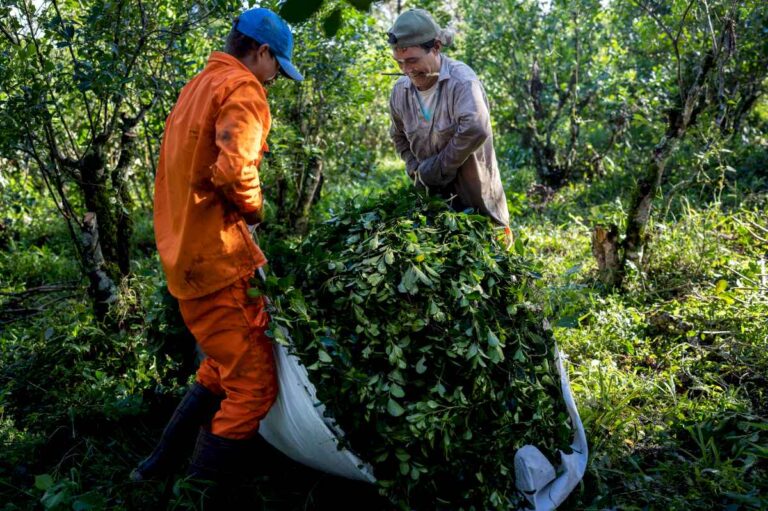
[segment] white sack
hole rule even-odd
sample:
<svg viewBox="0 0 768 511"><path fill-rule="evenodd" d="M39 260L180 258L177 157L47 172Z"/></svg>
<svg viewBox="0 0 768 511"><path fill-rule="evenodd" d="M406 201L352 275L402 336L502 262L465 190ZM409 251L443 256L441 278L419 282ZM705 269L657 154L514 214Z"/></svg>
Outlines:
<svg viewBox="0 0 768 511"><path fill-rule="evenodd" d="M572 454L560 453L561 464L556 470L535 446L527 445L518 450L515 456L516 485L536 511L552 511L563 502L584 476L588 459L588 449L585 431L575 404L567 373L563 365L562 356L556 346L556 365L560 375L562 394L575 431L574 440L571 446Z"/></svg>
<svg viewBox="0 0 768 511"><path fill-rule="evenodd" d="M286 347L273 342L278 379L279 391L277 400L261 423L259 432L266 441L295 461L324 472L354 480L368 481L372 483L376 481L371 467L346 448L340 448L339 439L344 438L344 433L331 418L324 416L325 406L317 400L315 387L309 380L307 371L295 355L291 355ZM290 338L285 331L285 338Z"/></svg>

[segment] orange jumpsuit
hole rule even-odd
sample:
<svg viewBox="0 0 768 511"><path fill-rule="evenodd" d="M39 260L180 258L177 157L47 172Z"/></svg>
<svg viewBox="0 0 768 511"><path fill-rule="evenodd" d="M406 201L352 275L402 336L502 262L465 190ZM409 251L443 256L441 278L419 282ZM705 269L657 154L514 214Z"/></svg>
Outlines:
<svg viewBox="0 0 768 511"><path fill-rule="evenodd" d="M246 297L247 282L257 268L266 263L265 256L253 240L241 215L261 211L263 204L258 169L266 144L271 118L265 89L250 71L235 57L221 52L213 52L204 70L186 85L166 122L155 185L154 224L157 245L170 292L179 300L182 317L206 356L197 373L197 381L213 392L226 395L211 425L211 433L230 439L244 439L252 437L277 396L277 381L271 341L265 334L268 320L263 301Z"/></svg>

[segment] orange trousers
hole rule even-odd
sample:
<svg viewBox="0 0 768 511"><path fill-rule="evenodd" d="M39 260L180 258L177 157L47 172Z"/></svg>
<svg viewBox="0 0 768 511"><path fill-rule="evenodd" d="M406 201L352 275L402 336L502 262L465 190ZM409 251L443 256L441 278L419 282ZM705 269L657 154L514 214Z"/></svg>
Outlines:
<svg viewBox="0 0 768 511"><path fill-rule="evenodd" d="M185 322L205 355L197 373L197 381L215 394L225 396L218 411L212 420L211 433L230 439L248 439L258 431L259 424L276 399L278 387L275 364L271 339L265 335L269 320L263 298L251 298L247 296L248 278L244 278L223 289L199 298L179 301L181 313Z"/></svg>

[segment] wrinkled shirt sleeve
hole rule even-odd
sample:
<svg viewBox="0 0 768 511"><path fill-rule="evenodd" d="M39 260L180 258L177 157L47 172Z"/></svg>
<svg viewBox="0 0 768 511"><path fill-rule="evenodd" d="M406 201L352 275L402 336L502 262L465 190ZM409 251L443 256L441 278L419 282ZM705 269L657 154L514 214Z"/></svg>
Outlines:
<svg viewBox="0 0 768 511"><path fill-rule="evenodd" d="M455 179L458 170L470 156L474 152L484 144L491 135L491 129L490 116L482 86L478 80L470 80L457 87L455 101L457 127L454 134L448 143L438 155L441 169L441 177L440 182L434 184L445 185Z"/></svg>
<svg viewBox="0 0 768 511"><path fill-rule="evenodd" d="M269 110L262 93L260 95L253 84L245 84L236 88L223 102L216 120L215 129L215 142L219 152L217 159L212 168L211 181L242 214L260 211L263 205L263 200L258 171L258 165L261 159L264 140L265 120L262 113Z"/></svg>
<svg viewBox="0 0 768 511"><path fill-rule="evenodd" d="M395 104L395 98L396 90L390 95L390 136L395 146L397 152L406 164L406 172L412 178L418 166L418 160L412 152L410 147L410 143L407 138L404 129L404 124Z"/></svg>

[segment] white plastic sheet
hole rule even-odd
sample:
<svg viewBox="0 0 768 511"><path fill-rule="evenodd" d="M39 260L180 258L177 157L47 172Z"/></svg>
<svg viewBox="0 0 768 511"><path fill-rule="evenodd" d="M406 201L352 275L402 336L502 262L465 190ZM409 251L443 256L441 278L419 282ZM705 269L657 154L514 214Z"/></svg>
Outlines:
<svg viewBox="0 0 768 511"><path fill-rule="evenodd" d="M275 343L274 348L278 377L279 393L276 401L265 418L261 422L259 431L264 439L293 460L324 472L350 479L371 482L376 482L372 468L349 450L341 447L340 440L344 438L344 433L331 418L325 416L325 406L317 400L315 387L310 381L306 370L296 356L290 354L286 347Z"/></svg>
<svg viewBox="0 0 768 511"><path fill-rule="evenodd" d="M584 476L588 459L588 447L585 431L574 400L567 373L563 365L562 355L556 346L556 366L560 375L561 387L567 409L575 432L571 454L560 453L561 462L557 470L551 464L535 446L527 445L518 450L515 456L515 465L516 485L536 511L550 511L556 509L568 496Z"/></svg>

